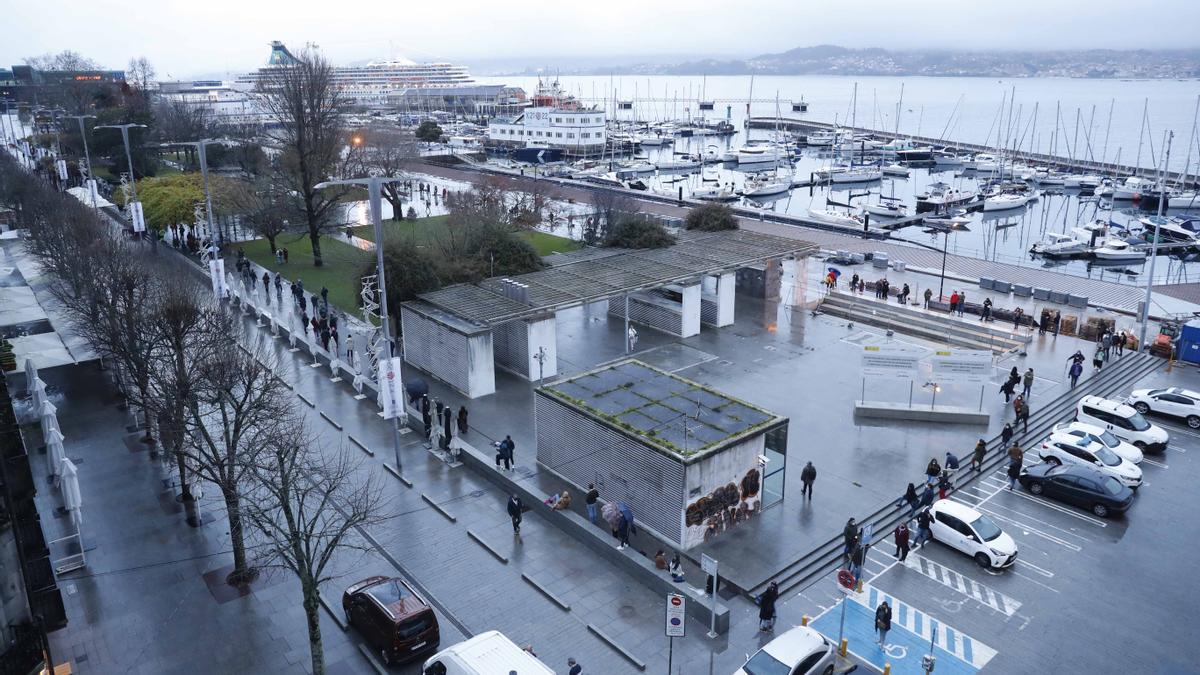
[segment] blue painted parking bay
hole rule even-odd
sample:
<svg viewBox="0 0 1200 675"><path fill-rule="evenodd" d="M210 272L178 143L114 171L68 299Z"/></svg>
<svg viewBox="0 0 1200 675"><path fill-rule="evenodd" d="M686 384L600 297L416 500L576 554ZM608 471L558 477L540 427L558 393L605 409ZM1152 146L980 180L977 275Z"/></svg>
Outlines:
<svg viewBox="0 0 1200 675"><path fill-rule="evenodd" d="M852 593L847 597L844 636L849 641L849 650L861 659L881 670L886 662L891 664L891 673L922 675L921 660L923 655L929 653L931 637L935 637L933 653L937 659L934 672L940 675L970 675L975 673L996 655L995 650L872 586L865 584L861 593ZM892 608L892 625L883 648L876 644L877 634L874 628L875 609L885 598ZM832 641L837 640L842 609L836 605L810 624Z"/></svg>

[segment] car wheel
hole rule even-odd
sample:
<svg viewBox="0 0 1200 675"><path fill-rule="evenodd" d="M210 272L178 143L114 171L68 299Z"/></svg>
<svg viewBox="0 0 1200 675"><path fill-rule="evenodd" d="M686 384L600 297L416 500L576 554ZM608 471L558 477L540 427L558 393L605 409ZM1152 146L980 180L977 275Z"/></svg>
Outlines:
<svg viewBox="0 0 1200 675"><path fill-rule="evenodd" d="M1028 487L1030 492L1035 495L1041 495L1043 492L1043 487L1041 483L1035 482L1031 482Z"/></svg>
<svg viewBox="0 0 1200 675"><path fill-rule="evenodd" d="M975 555L974 558L975 560L981 567L987 569L992 567L991 562L987 555L981 552Z"/></svg>
<svg viewBox="0 0 1200 675"><path fill-rule="evenodd" d="M1144 452L1146 448L1146 443L1145 443L1141 441L1136 441L1132 444L1140 450Z"/></svg>
<svg viewBox="0 0 1200 675"><path fill-rule="evenodd" d="M1108 516L1109 512L1108 507L1103 504L1098 503L1093 506L1091 510L1093 514L1099 517L1104 518Z"/></svg>
<svg viewBox="0 0 1200 675"><path fill-rule="evenodd" d="M1186 421L1189 427L1193 429L1200 429L1200 416L1193 416L1195 415L1187 417Z"/></svg>
<svg viewBox="0 0 1200 675"><path fill-rule="evenodd" d="M1149 405L1144 402L1139 401L1134 404L1135 409L1140 413L1143 414L1149 413L1150 409Z"/></svg>
<svg viewBox="0 0 1200 675"><path fill-rule="evenodd" d="M822 675L832 675L835 671L835 669L833 665L829 665L822 673Z"/></svg>

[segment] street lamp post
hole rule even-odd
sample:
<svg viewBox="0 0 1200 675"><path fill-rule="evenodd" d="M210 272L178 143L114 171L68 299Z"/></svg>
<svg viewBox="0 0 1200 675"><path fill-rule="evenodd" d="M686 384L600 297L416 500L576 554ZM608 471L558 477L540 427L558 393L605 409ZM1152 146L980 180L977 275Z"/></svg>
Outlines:
<svg viewBox="0 0 1200 675"><path fill-rule="evenodd" d="M1153 278L1160 234L1158 223L1162 218L1167 197L1165 193L1165 174L1169 165L1170 152L1174 133L1171 131L1166 133L1164 157L1157 188L1158 196L1157 221L1155 227L1150 256L1150 265L1146 289L1146 293L1139 319L1141 324L1138 345L1139 352L1144 349L1148 326L1149 310L1152 296Z"/></svg>
<svg viewBox="0 0 1200 675"><path fill-rule="evenodd" d="M147 125L131 123L118 125L104 125L95 127L95 129L119 129L121 132L129 169L130 184L132 191L132 203L136 203L139 201L137 195L136 182L132 160L129 139L129 128L146 128ZM133 217L131 208L131 219Z"/></svg>
<svg viewBox="0 0 1200 675"><path fill-rule="evenodd" d="M378 290L380 297L379 309L384 341L390 351L384 356L391 358L391 348L392 340L384 268L382 220L381 211L381 189L383 184L400 182L404 179L398 177L371 176L361 179L349 179L325 181L315 186L316 190L337 185L355 185L367 187L371 217L375 241L378 283ZM392 415L393 443L397 472L402 471L401 448L399 421L399 415ZM405 393L402 386L398 393L399 399L392 403L400 408L399 414L406 414ZM378 377L380 387L386 386L382 377Z"/></svg>
<svg viewBox="0 0 1200 675"><path fill-rule="evenodd" d="M84 120L90 118L95 120L95 115L71 115L65 117L75 119L78 123L85 155L86 177L86 181L94 181L94 177L90 160L90 152L86 136L86 132ZM90 187L91 183L89 183L89 196L92 198L94 210L98 216L98 194Z"/></svg>
<svg viewBox="0 0 1200 675"><path fill-rule="evenodd" d="M202 139L195 142L182 142L178 145L187 145L196 147L198 152L200 166L205 197L208 234L209 238L216 237L219 241L220 239L215 230L213 220L211 195L209 185L208 171L206 159L206 147L211 144L219 144L223 141L212 139Z"/></svg>

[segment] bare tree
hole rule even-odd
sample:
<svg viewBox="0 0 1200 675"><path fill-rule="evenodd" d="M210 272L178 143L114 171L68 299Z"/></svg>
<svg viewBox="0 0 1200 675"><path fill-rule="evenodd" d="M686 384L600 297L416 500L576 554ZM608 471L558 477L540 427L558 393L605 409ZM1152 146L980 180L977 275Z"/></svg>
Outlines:
<svg viewBox="0 0 1200 675"><path fill-rule="evenodd" d="M286 184L286 177L278 171L271 171L263 177L250 181L231 182L220 200L227 210L240 214L244 222L256 232L266 238L272 252L279 250L275 239L291 227L291 219L304 217Z"/></svg>
<svg viewBox="0 0 1200 675"><path fill-rule="evenodd" d="M156 72L151 62L144 56L130 59L126 72L126 80L130 87L144 96L146 95L154 81Z"/></svg>
<svg viewBox="0 0 1200 675"><path fill-rule="evenodd" d="M307 623L313 674L321 675L325 672L323 644L320 623L320 585L334 578L329 565L340 551L367 550L355 530L382 522L383 504L381 489L372 473L356 474L356 467L345 452L335 452L332 457L324 456L298 416L290 418L285 432L276 436L263 452L255 475L257 484L253 500L247 500L247 517L264 539L255 549L263 555L263 563L279 566L293 573L300 583Z"/></svg>
<svg viewBox="0 0 1200 675"><path fill-rule="evenodd" d="M154 106L154 126L153 133L157 139L163 142L177 141L182 142L189 142L216 135L219 131L211 113L211 109L207 105L181 101L160 99ZM190 157L195 151L194 147L187 147Z"/></svg>
<svg viewBox="0 0 1200 675"><path fill-rule="evenodd" d="M358 159L360 163L357 173L364 175L375 174L391 177L404 177L410 164L419 154L416 141L411 133L384 127L370 127L354 135L355 140L352 144L361 148ZM382 187L382 196L391 204L394 219L403 219L404 203L408 193L402 183L384 183Z"/></svg>
<svg viewBox="0 0 1200 675"><path fill-rule="evenodd" d="M300 198L311 244L315 266L323 266L320 242L321 233L331 226L331 211L346 190L339 189L318 190L315 186L331 177L341 175L352 152L349 147L343 113L344 101L334 82L332 66L316 49L307 48L300 53L297 62L272 68L270 74L259 82L256 95L264 109L278 124L278 128L272 132L282 144L283 152L280 160L290 187Z"/></svg>
<svg viewBox="0 0 1200 675"><path fill-rule="evenodd" d="M600 190L593 193L591 200L596 212L591 220L591 225L586 225L583 232L585 244L594 245L607 239L608 232L619 220L632 214L636 211L636 206L633 200L627 196L616 191Z"/></svg>
<svg viewBox="0 0 1200 675"><path fill-rule="evenodd" d="M286 388L272 371L273 356L263 348L257 335L243 336L250 351L233 348L239 339L232 321L223 313L223 321L208 323L208 330L216 331L213 338L226 340L226 346L193 365L195 403L188 415L184 452L199 476L211 482L220 490L227 512L235 567L227 577L228 584L237 585L252 581L257 575L247 559L242 500L243 488L248 484L263 449L271 445L286 431L285 424L291 410Z"/></svg>
<svg viewBox="0 0 1200 675"><path fill-rule="evenodd" d="M38 70L51 71L65 71L72 72L76 71L99 70L100 66L96 61L71 50L65 50L57 54L48 53L38 56L24 58L24 63Z"/></svg>

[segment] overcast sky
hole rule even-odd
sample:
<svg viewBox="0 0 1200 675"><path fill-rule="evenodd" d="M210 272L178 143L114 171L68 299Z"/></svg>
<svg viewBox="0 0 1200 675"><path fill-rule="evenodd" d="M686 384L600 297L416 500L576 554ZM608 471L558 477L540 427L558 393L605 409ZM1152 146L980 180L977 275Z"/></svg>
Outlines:
<svg viewBox="0 0 1200 675"><path fill-rule="evenodd" d="M460 0L446 3L372 0L341 3L327 0L158 0L136 3L96 0L58 4L4 0L0 14L4 27L0 44L0 65L21 63L23 57L71 48L112 68L123 68L131 57L145 55L156 67L160 78L249 70L264 64L273 38L296 48L313 41L337 64L392 55L419 60L450 60L470 66L472 62L527 56L533 63L554 67L555 56L615 57L642 54L747 56L818 44L851 46L971 48L1175 48L1200 46L1200 0L917 0L613 0L526 1Z"/></svg>

